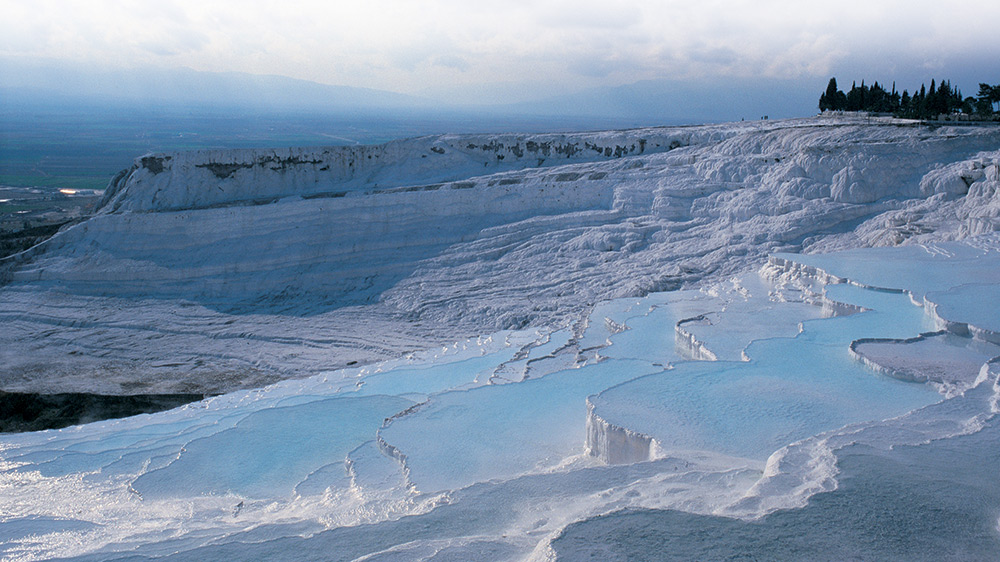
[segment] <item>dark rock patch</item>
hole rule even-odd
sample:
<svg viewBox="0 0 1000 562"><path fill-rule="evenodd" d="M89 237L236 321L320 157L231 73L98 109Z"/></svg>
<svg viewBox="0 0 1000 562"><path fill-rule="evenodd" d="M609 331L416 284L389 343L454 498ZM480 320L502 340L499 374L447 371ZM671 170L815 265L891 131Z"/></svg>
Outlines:
<svg viewBox="0 0 1000 562"><path fill-rule="evenodd" d="M211 172L219 179L225 179L230 177L238 170L244 168L252 168L253 164L241 163L208 163L206 164L197 164L196 167L208 169Z"/></svg>
<svg viewBox="0 0 1000 562"><path fill-rule="evenodd" d="M147 156L140 159L141 165L155 175L165 171L164 162L172 158L169 156L160 157L152 156Z"/></svg>
<svg viewBox="0 0 1000 562"><path fill-rule="evenodd" d="M123 396L82 393L43 394L25 393L12 393L0 391L0 433L34 431L60 428L78 424L168 410L206 397L202 394L173 394L129 395Z"/></svg>

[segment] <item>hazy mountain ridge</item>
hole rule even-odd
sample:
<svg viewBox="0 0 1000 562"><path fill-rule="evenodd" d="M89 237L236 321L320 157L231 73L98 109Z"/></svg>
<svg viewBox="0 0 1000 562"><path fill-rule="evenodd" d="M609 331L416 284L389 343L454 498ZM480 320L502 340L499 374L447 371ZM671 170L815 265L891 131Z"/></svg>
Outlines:
<svg viewBox="0 0 1000 562"><path fill-rule="evenodd" d="M666 124L722 122L744 119L757 120L766 116L773 119L804 116L816 112L813 88L795 81L776 79L733 78L728 80L714 80L693 84L666 79L641 81L629 84L590 89L512 105L513 110L545 115L566 113L599 117L615 117L642 120L656 119Z"/></svg>
<svg viewBox="0 0 1000 562"><path fill-rule="evenodd" d="M276 113L299 112L346 115L385 112L406 115L464 115L488 119L500 116L588 118L639 125L697 123L760 118L766 115L777 118L807 115L815 111L815 93L823 84L803 85L795 81L771 79L737 79L689 84L668 79L654 80L568 92L555 91L523 101L468 101L494 97L482 93L480 99L457 93L453 97L439 92L431 96L418 96L368 88L324 84L281 76L228 72L210 72L181 68L145 68L135 69L81 68L53 62L7 58L0 58L0 71L6 78L0 86L3 102L0 109L51 108L82 106L143 108L153 111L224 109Z"/></svg>
<svg viewBox="0 0 1000 562"><path fill-rule="evenodd" d="M273 111L304 109L335 111L384 109L433 108L436 104L431 100L387 91L347 86L335 86L281 76L251 74L236 72L203 72L186 68L168 69L135 69L129 70L88 68L52 63L24 62L9 58L0 60L0 68L6 78L1 90L8 106L90 102L103 105L128 104L155 108L160 106L257 108Z"/></svg>

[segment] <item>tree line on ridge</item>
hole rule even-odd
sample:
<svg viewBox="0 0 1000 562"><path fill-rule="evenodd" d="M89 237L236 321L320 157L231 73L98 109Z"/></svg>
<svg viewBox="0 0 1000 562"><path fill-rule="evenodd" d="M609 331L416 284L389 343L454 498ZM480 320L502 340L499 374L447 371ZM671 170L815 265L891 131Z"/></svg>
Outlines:
<svg viewBox="0 0 1000 562"><path fill-rule="evenodd" d="M978 96L974 97L963 97L959 89L951 86L950 81L942 80L939 85L933 79L929 88L922 84L912 95L905 88L900 95L893 82L891 89L887 90L877 82L867 87L863 80L859 87L855 82L846 94L838 89L836 78L831 78L826 90L819 98L819 110L824 111L864 111L876 113L888 113L899 117L917 119L936 119L941 115L962 114L987 119L1000 118L1000 85L991 85L980 82Z"/></svg>

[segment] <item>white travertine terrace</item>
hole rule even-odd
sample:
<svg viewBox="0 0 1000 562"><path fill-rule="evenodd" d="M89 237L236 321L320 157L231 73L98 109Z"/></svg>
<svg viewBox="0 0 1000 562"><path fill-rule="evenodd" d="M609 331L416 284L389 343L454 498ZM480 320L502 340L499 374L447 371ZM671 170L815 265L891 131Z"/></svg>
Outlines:
<svg viewBox="0 0 1000 562"><path fill-rule="evenodd" d="M0 434L0 558L12 560L422 559L501 560L653 559L664 555L662 536L677 558L842 559L989 559L1000 549L996 515L1000 510L1000 358L995 357L1000 279L999 128L940 127L838 118L562 135L433 136L374 147L147 155L113 181L101 213L2 263L0 299L0 391L108 393L199 392L224 393L168 411L36 433Z"/></svg>

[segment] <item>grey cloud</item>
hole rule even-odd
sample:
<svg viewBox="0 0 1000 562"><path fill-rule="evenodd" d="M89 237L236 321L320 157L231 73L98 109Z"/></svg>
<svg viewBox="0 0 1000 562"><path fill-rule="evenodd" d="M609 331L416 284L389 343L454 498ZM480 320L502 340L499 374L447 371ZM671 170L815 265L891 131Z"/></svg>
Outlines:
<svg viewBox="0 0 1000 562"><path fill-rule="evenodd" d="M469 62L463 57L456 55L441 55L433 58L433 64L438 66L455 69L464 72L468 70L471 66Z"/></svg>
<svg viewBox="0 0 1000 562"><path fill-rule="evenodd" d="M210 40L207 35L192 30L175 27L161 34L156 38L141 42L138 46L142 49L153 54L161 56L172 56L199 51L208 44Z"/></svg>
<svg viewBox="0 0 1000 562"><path fill-rule="evenodd" d="M638 8L618 3L596 4L588 4L576 2L567 2L551 8L542 13L537 20L543 27L554 28L609 29L614 30L625 29L642 22L642 14Z"/></svg>
<svg viewBox="0 0 1000 562"><path fill-rule="evenodd" d="M394 47L388 54L388 59L394 67L407 71L414 71L423 64L428 63L432 65L458 69L463 71L471 67L470 63L460 55L454 43L448 37L424 37L410 43Z"/></svg>
<svg viewBox="0 0 1000 562"><path fill-rule="evenodd" d="M570 61L567 66L567 69L574 74L581 76L595 78L605 78L616 72L626 72L635 70L639 67L636 64L629 62L596 57L592 58L587 58L583 57Z"/></svg>
<svg viewBox="0 0 1000 562"><path fill-rule="evenodd" d="M739 55L732 49L726 47L704 48L700 47L689 50L688 59L694 62L724 65L730 65L734 63L739 59Z"/></svg>

